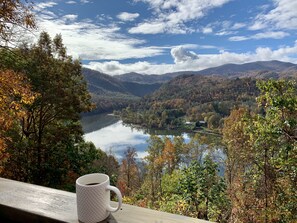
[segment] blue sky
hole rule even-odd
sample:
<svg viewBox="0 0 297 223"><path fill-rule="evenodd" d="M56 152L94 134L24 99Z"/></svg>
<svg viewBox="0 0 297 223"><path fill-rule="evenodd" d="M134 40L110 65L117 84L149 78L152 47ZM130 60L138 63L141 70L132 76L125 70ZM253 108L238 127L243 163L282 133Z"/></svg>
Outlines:
<svg viewBox="0 0 297 223"><path fill-rule="evenodd" d="M199 70L228 63L235 63L239 64L254 61L279 60L297 63L297 0L65 0L54 0L50 1L35 1L34 10L37 16L39 31L46 31L52 36L61 33L69 54L76 58L80 58L84 66L93 69L112 75L133 72L148 74L160 74L188 70Z"/></svg>

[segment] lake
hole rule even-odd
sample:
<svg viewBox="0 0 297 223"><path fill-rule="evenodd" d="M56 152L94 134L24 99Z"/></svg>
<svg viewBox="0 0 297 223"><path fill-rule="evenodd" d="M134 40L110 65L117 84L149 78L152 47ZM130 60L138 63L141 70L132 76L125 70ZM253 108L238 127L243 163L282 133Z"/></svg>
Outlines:
<svg viewBox="0 0 297 223"><path fill-rule="evenodd" d="M147 154L147 141L151 135L143 129L137 129L130 126L124 125L122 121L117 117L110 114L97 114L99 115L86 116L81 119L82 124L84 133L84 138L86 141L90 141L94 143L96 147L101 149L107 152L111 151L117 158L121 159L124 153L127 149L127 147L133 147L137 150L138 158L144 158ZM159 135L166 135L170 136L178 134L181 134L181 133L177 133L164 131L160 131L156 133ZM190 137L186 134L182 134L183 136L187 142Z"/></svg>
<svg viewBox="0 0 297 223"><path fill-rule="evenodd" d="M125 125L120 119L120 118L111 114L97 114L99 115L86 116L81 119L82 124L84 133L84 139L87 141L93 142L96 147L101 149L104 151L113 155L119 160L123 159L124 153L128 147L133 147L136 149L139 159L144 158L148 153L146 152L148 145L147 141L151 134L171 137L175 135L182 135L187 144L191 139L194 134L188 134L180 132L173 130L169 131L163 130L148 130L151 132L147 132L146 130ZM207 150L209 149L204 150L203 155L204 156L210 152L211 152L214 161L218 163L221 175L225 174L224 173L224 163L225 155L220 144L221 138L215 135L205 132L201 134L204 136L204 144L200 144L200 148L204 147L208 148L208 143L217 145L215 149Z"/></svg>

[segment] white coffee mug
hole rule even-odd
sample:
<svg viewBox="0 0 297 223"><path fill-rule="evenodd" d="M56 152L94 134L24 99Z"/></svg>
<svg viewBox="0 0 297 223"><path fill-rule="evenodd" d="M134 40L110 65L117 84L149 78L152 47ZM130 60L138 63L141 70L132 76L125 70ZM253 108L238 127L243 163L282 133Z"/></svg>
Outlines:
<svg viewBox="0 0 297 223"><path fill-rule="evenodd" d="M110 212L114 212L118 211L121 207L122 203L122 197L120 191L115 187L110 185L110 180L108 175L99 173L92 173L94 174L89 174L79 177L76 181L76 189L77 207L78 221L85 223L93 223L102 221L109 216ZM117 195L118 199L118 206L115 208L110 206L110 193L111 189Z"/></svg>

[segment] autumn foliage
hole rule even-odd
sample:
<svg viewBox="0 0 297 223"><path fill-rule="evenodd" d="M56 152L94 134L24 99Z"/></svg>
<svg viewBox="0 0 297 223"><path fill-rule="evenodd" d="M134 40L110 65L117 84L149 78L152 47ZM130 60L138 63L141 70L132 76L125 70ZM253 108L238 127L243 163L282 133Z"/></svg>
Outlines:
<svg viewBox="0 0 297 223"><path fill-rule="evenodd" d="M147 154L143 160L138 159L136 149L131 147L127 148L119 166L115 157L107 154L84 140L80 117L81 113L89 111L93 108L90 95L81 71L81 63L68 55L61 35L57 35L52 39L48 33L42 31L37 42L31 45L25 44L19 47L11 48L7 47L19 29L30 29L36 26L30 2L18 0L0 0L0 176L22 181L73 191L75 179L81 175L92 172L104 172L110 176L112 184L117 184L123 194L126 203L218 222L241 223L295 223L297 214L297 88L295 80L257 80L249 78L226 79L219 77L207 77L191 75L175 78L150 96L145 97L136 104L129 106L122 111L122 118L130 123L139 124L147 128L172 129L183 126L185 115L189 121L206 121L208 129L216 129L216 133L222 133L223 141L218 143L222 135L198 133L192 135L187 143L183 137L177 136L168 137L152 134L148 141Z"/></svg>
<svg viewBox="0 0 297 223"><path fill-rule="evenodd" d="M226 177L228 184L228 192L231 202L231 213L230 222L295 222L297 214L296 201L296 174L297 134L296 130L297 124L297 101L296 82L292 81L278 80L280 81L271 80L267 81L259 81L258 86L261 91L261 95L257 99L259 106L263 109L261 114L256 114L242 108L232 111L231 115L225 120L225 125L223 130L224 140L226 144Z"/></svg>
<svg viewBox="0 0 297 223"><path fill-rule="evenodd" d="M0 0L0 45L2 45L4 41L6 43L10 41L16 34L16 30L17 28L19 32L22 29L31 29L36 27L35 19L33 14L31 11L32 3L29 3L29 1L13 0Z"/></svg>
<svg viewBox="0 0 297 223"><path fill-rule="evenodd" d="M26 78L22 74L15 72L11 70L4 70L0 72L0 127L1 125L0 132L0 173L2 169L2 163L7 159L9 154L6 151L7 143L10 139L6 134L9 130L23 118L26 116L26 111L25 106L33 103L34 100L37 94L31 91L31 87Z"/></svg>

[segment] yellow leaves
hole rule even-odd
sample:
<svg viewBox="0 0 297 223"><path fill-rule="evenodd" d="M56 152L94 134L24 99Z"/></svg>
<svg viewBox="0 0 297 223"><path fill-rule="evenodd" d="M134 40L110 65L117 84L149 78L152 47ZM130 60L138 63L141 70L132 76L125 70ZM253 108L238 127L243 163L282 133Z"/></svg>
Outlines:
<svg viewBox="0 0 297 223"><path fill-rule="evenodd" d="M154 161L154 165L157 167L162 167L164 162L164 161L161 156L158 156Z"/></svg>
<svg viewBox="0 0 297 223"><path fill-rule="evenodd" d="M3 166L2 168L4 162L7 160L8 156L9 155L5 152L6 146L6 144L4 139L0 137L0 175L3 170Z"/></svg>
<svg viewBox="0 0 297 223"><path fill-rule="evenodd" d="M184 200L178 200L176 203L176 213L183 215L194 217L195 217L197 216L192 216L196 213L189 211L190 207L190 205Z"/></svg>
<svg viewBox="0 0 297 223"><path fill-rule="evenodd" d="M34 100L37 96L37 94L31 91L30 86L24 76L11 70L0 71L0 174L1 172L1 166L3 161L7 158L7 154L5 152L6 147L6 143L8 139L5 134L19 118L26 116L26 111L24 105L32 104Z"/></svg>
<svg viewBox="0 0 297 223"><path fill-rule="evenodd" d="M30 86L28 82L24 76L11 70L7 70L3 71L0 71L0 100L1 106L9 107L13 107L15 111L20 109L20 104L32 104L37 95L37 94L32 92Z"/></svg>
<svg viewBox="0 0 297 223"><path fill-rule="evenodd" d="M128 196L123 196L122 201L123 199L123 203L128 204L129 204L133 205L135 201L130 197Z"/></svg>
<svg viewBox="0 0 297 223"><path fill-rule="evenodd" d="M172 142L170 141L172 140L166 139L165 144L165 145L162 155L163 160L168 166L170 168L173 166L176 159L176 150Z"/></svg>

